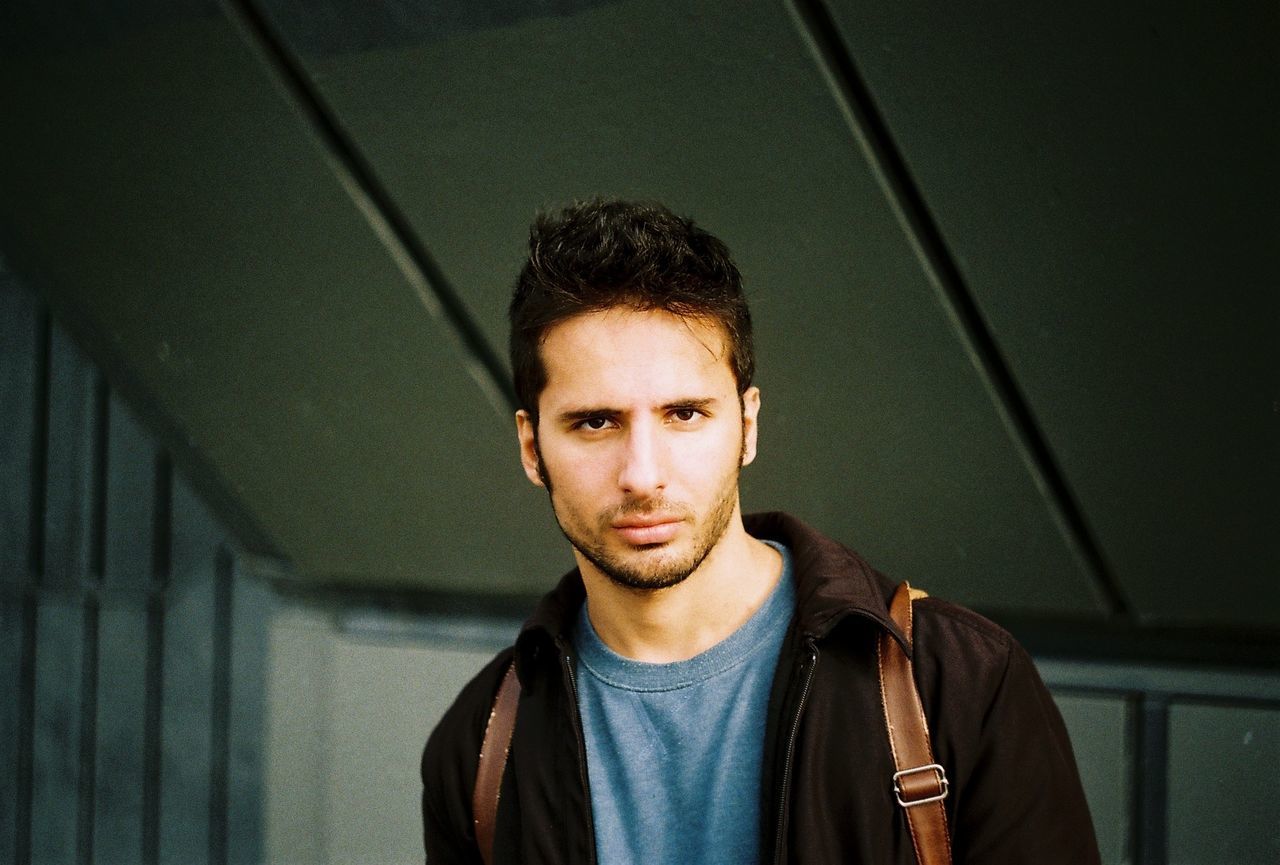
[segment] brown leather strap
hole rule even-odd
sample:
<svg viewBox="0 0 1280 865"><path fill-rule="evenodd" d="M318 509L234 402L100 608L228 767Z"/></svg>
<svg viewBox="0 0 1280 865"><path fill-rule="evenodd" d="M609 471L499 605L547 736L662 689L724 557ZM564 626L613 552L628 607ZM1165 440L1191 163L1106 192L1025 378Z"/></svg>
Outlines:
<svg viewBox="0 0 1280 865"><path fill-rule="evenodd" d="M905 812L919 865L949 865L952 861L949 835L943 801L947 793L948 783L943 768L934 761L925 717L913 674L911 659L890 633L881 633L877 647L882 701L890 743L897 771L892 780L895 796ZM905 581L898 587L891 602L890 615L906 636L908 646L912 644L912 599L926 594L911 589Z"/></svg>
<svg viewBox="0 0 1280 865"><path fill-rule="evenodd" d="M495 697L481 748L472 805L476 840L482 860L486 865L491 865L497 809L501 785L516 719L520 687L513 662L508 668Z"/></svg>

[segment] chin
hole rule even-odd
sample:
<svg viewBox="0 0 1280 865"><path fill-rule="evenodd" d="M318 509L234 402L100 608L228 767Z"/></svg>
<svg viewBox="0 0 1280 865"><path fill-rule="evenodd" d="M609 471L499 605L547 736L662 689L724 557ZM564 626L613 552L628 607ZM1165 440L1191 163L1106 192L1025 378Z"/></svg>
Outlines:
<svg viewBox="0 0 1280 865"><path fill-rule="evenodd" d="M637 556L634 550L628 555L599 555L597 551L582 551L589 561L615 585L638 591L652 591L674 587L683 582L696 571L705 557L686 553L682 555L674 551L667 551L668 544L641 551ZM646 560L646 553L660 553L656 560Z"/></svg>

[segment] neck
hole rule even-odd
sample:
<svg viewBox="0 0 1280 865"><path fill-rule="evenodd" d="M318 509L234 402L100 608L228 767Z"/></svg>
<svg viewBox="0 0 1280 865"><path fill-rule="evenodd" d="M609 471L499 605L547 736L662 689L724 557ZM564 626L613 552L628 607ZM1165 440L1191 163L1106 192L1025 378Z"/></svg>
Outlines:
<svg viewBox="0 0 1280 865"><path fill-rule="evenodd" d="M714 646L738 629L764 604L781 576L782 562L777 550L747 534L737 511L724 535L696 570L678 585L656 590L637 590L619 586L579 556L579 563L587 593L590 622L603 642L612 650L625 657L651 663L664 663L688 659Z"/></svg>

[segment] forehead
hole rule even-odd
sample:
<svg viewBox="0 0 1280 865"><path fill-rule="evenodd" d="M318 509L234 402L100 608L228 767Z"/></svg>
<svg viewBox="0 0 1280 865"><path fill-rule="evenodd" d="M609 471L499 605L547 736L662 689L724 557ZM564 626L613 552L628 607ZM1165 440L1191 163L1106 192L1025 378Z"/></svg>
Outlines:
<svg viewBox="0 0 1280 865"><path fill-rule="evenodd" d="M618 401L624 398L667 397L682 388L736 390L723 327L719 323L696 318L683 318L661 310L640 311L622 308L574 316L549 328L539 348L547 380L540 401L568 399L594 399Z"/></svg>

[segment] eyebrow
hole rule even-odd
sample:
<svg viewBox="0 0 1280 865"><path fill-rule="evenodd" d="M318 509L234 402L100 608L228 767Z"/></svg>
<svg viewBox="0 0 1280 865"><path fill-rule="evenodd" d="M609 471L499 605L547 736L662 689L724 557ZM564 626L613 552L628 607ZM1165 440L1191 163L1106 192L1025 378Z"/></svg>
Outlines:
<svg viewBox="0 0 1280 865"><path fill-rule="evenodd" d="M681 408L705 409L719 402L718 398L712 397L702 397L700 398L692 398L677 400L666 404L662 407L664 411Z"/></svg>
<svg viewBox="0 0 1280 865"><path fill-rule="evenodd" d="M568 409L556 415L557 420L562 423L569 424L595 417L612 417L626 413L622 410L603 406L591 408ZM661 406L661 410L666 411L684 408L704 410L718 403L719 399L715 397L692 397L670 401Z"/></svg>

